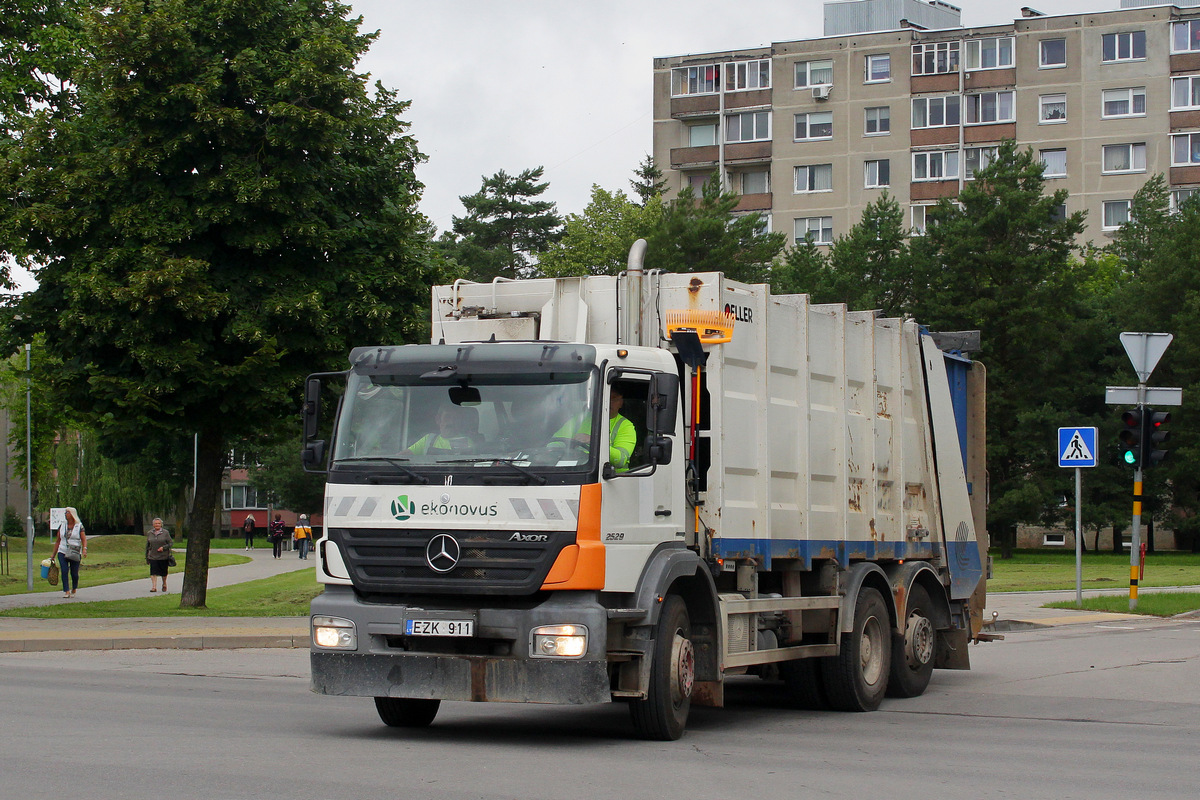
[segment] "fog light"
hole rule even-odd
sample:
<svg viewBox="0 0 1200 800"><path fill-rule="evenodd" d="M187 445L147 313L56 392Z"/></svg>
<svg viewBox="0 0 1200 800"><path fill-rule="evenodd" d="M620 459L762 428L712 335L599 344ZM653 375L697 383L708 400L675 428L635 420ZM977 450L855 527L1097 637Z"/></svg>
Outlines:
<svg viewBox="0 0 1200 800"><path fill-rule="evenodd" d="M353 650L357 649L357 637L354 623L347 619L325 616L313 616L312 621L313 641L317 647L328 649Z"/></svg>
<svg viewBox="0 0 1200 800"><path fill-rule="evenodd" d="M539 626L531 631L530 657L535 658L578 658L586 654L588 633L586 626L580 625L554 625L550 626Z"/></svg>

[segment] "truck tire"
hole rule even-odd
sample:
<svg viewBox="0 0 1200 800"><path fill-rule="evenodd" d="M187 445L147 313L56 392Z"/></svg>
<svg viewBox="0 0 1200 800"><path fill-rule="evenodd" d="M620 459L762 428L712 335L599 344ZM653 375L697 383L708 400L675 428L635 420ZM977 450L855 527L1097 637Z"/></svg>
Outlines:
<svg viewBox="0 0 1200 800"><path fill-rule="evenodd" d="M887 691L887 696L905 698L921 696L931 680L937 643L937 633L930 618L931 601L928 593L922 586L914 585L909 594L905 635L894 635L891 668Z"/></svg>
<svg viewBox="0 0 1200 800"><path fill-rule="evenodd" d="M828 698L824 687L820 664L826 658L808 658L784 662L779 665L780 675L784 682L786 696L789 707L807 710L826 710L830 707Z"/></svg>
<svg viewBox="0 0 1200 800"><path fill-rule="evenodd" d="M432 723L440 707L440 699L424 699L375 697L375 704L381 720L389 727L416 728L427 727Z"/></svg>
<svg viewBox="0 0 1200 800"><path fill-rule="evenodd" d="M843 635L839 655L823 659L822 672L825 688L832 708L847 711L872 711L878 708L884 696L889 678L891 647L891 628L886 604L878 591L870 587L862 587L856 601L852 631Z"/></svg>
<svg viewBox="0 0 1200 800"><path fill-rule="evenodd" d="M690 619L686 605L680 596L670 594L665 598L657 626L649 679L648 696L644 699L635 700L629 705L635 730L642 739L670 741L679 739L684 730L690 708L690 699L695 677L695 656L691 636Z"/></svg>

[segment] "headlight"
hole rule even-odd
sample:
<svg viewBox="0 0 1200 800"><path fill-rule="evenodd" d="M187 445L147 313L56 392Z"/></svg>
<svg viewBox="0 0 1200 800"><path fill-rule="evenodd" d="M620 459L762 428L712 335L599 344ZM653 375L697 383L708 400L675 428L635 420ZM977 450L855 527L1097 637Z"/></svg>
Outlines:
<svg viewBox="0 0 1200 800"><path fill-rule="evenodd" d="M531 632L530 653L531 658L579 658L587 652L588 629L582 625L552 625L535 627Z"/></svg>
<svg viewBox="0 0 1200 800"><path fill-rule="evenodd" d="M351 650L357 649L357 637L354 623L346 619L327 616L313 616L312 621L313 640L317 647L330 649Z"/></svg>

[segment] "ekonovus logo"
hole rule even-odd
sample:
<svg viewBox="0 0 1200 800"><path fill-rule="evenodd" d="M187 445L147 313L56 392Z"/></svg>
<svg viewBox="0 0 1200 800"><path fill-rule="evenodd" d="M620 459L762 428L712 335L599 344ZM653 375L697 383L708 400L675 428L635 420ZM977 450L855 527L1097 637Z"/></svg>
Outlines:
<svg viewBox="0 0 1200 800"><path fill-rule="evenodd" d="M395 519L399 521L404 521L415 515L415 503L409 500L408 495L401 495L394 500L391 505L391 511Z"/></svg>

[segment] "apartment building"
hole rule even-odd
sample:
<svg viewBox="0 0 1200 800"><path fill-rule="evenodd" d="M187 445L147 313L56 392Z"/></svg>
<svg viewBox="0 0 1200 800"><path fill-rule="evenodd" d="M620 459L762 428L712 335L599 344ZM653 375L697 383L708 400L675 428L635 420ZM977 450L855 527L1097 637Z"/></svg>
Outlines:
<svg viewBox="0 0 1200 800"><path fill-rule="evenodd" d="M935 0L858 0L826 5L825 31L838 30L838 35L774 43L769 47L660 58L654 61L654 157L666 176L668 194L690 185L698 187L715 172L741 199L737 210L766 212L771 227L802 241L809 232L820 245L830 244L859 220L864 207L886 190L905 207L914 234L924 231L926 208L942 197L955 197L1006 138L1034 151L1045 162L1046 190L1068 190L1065 212L1088 211L1085 239L1102 245L1128 217L1132 196L1152 174L1164 173L1175 204L1200 187L1200 8L1127 0L1119 10L1056 16L1025 9L1026 16L1006 24L973 28L957 26L959 9Z"/></svg>

